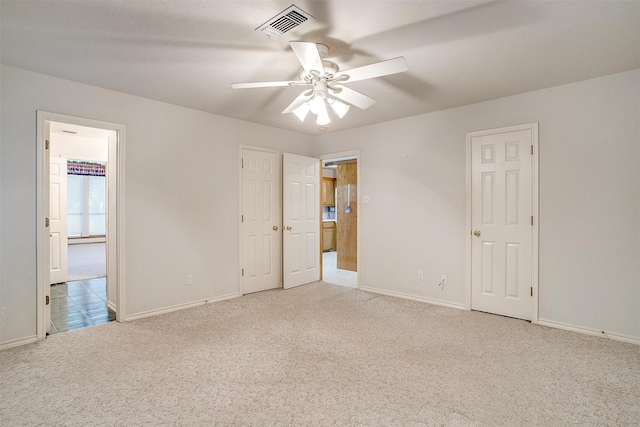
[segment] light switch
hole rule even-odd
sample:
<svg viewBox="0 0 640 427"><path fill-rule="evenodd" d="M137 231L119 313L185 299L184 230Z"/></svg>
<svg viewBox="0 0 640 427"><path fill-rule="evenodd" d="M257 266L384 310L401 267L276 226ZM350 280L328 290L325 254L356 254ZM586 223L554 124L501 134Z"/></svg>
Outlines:
<svg viewBox="0 0 640 427"><path fill-rule="evenodd" d="M368 195L364 195L362 199L363 204L366 204L370 202L370 196Z"/></svg>

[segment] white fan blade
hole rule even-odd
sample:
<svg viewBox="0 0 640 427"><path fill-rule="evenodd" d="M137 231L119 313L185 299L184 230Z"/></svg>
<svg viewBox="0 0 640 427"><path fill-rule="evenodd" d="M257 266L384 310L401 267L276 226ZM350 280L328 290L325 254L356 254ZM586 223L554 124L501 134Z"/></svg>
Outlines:
<svg viewBox="0 0 640 427"><path fill-rule="evenodd" d="M306 103L304 103L294 110L291 112L302 122L303 122L310 111L310 106Z"/></svg>
<svg viewBox="0 0 640 427"><path fill-rule="evenodd" d="M408 71L408 67L404 57L398 57L396 58L371 64L336 73L336 80L339 80L341 76L348 76L348 79L344 82L352 82L389 75Z"/></svg>
<svg viewBox="0 0 640 427"><path fill-rule="evenodd" d="M283 109L282 114L285 114L290 113L304 103L309 100L313 93L313 91L303 91L284 111Z"/></svg>
<svg viewBox="0 0 640 427"><path fill-rule="evenodd" d="M232 88L236 89L251 88L274 87L288 86L303 85L307 85L307 83L303 81L277 81L273 82L260 82L238 83L231 83Z"/></svg>
<svg viewBox="0 0 640 427"><path fill-rule="evenodd" d="M344 86L335 86L329 89L329 91L333 97L362 109L366 109L370 107L377 102L376 100L365 95L359 92Z"/></svg>
<svg viewBox="0 0 640 427"><path fill-rule="evenodd" d="M324 67L317 47L315 43L307 42L297 42L291 41L290 45L302 66L305 71L309 74L313 72L320 76L325 76Z"/></svg>

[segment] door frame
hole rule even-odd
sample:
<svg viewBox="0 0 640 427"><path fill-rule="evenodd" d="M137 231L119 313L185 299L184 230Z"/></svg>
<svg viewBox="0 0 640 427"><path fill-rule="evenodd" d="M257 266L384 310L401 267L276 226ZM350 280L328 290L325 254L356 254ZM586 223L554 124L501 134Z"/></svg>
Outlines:
<svg viewBox="0 0 640 427"><path fill-rule="evenodd" d="M46 160L50 157L45 149L45 122L50 121L59 122L114 131L116 136L113 141L110 137L108 151L109 161L107 166L110 176L115 176L115 188L108 191L108 209L109 227L107 231L107 270L109 286L114 286L117 293L116 321L121 322L126 319L125 279L124 208L125 193L124 189L125 141L125 125L38 110L37 112L36 137L36 270L37 279L36 300L36 320L37 340L46 339L45 297L50 275L49 231L44 219L49 217L49 206L48 193L49 178L46 173Z"/></svg>
<svg viewBox="0 0 640 427"><path fill-rule="evenodd" d="M357 218L357 225L356 230L357 236L356 241L357 247L356 254L357 258L356 263L357 276L356 277L357 289L361 289L361 243L360 245L361 237L361 202L362 198L361 163L360 150L349 150L341 152L325 154L317 156L322 162L325 160L337 160L343 158L355 158L357 162L356 178L358 187L358 206L356 220ZM323 270L322 257L321 258L321 281L323 276L322 274ZM322 239L320 239L320 253L322 256Z"/></svg>
<svg viewBox="0 0 640 427"><path fill-rule="evenodd" d="M471 275L472 257L472 190L471 183L472 149L471 142L473 137L517 131L527 130L531 131L533 151L531 159L532 206L533 224L531 228L531 252L532 270L531 285L533 290L532 318L531 323L538 324L539 298L538 267L539 237L539 159L538 153L539 149L538 122L471 132L466 133L466 224L466 287L465 308L470 311L471 307L472 279Z"/></svg>
<svg viewBox="0 0 640 427"><path fill-rule="evenodd" d="M276 154L277 155L280 168L279 184L282 188L282 156L279 150L242 144L239 144L238 157L238 192L239 196L238 213L239 260L238 280L237 289L238 294L243 296L242 289L243 249L243 224L242 220L243 204L243 150L259 151ZM280 220L278 232L282 233L282 191L280 191L280 198L276 201L280 211ZM283 286L283 258L281 255L281 262L279 267L281 271L280 286L280 290ZM282 238L279 251L282 253Z"/></svg>

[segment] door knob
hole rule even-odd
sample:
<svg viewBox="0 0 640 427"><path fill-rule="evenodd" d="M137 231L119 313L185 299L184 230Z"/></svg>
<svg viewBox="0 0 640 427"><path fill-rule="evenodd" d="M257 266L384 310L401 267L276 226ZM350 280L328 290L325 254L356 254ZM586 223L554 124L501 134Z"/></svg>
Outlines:
<svg viewBox="0 0 640 427"><path fill-rule="evenodd" d="M286 230L290 231L292 229L291 226L286 226Z"/></svg>
<svg viewBox="0 0 640 427"><path fill-rule="evenodd" d="M478 237L482 234L481 233L479 230L475 230L474 232L473 230L473 235L477 237Z"/></svg>
<svg viewBox="0 0 640 427"><path fill-rule="evenodd" d="M275 226L272 227L273 231L277 231L278 230L278 226L273 225Z"/></svg>

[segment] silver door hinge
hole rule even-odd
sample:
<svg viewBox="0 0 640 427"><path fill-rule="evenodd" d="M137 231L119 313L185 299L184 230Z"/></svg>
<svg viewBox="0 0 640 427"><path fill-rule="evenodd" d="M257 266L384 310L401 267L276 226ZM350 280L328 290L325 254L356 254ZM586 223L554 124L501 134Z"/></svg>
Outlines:
<svg viewBox="0 0 640 427"><path fill-rule="evenodd" d="M535 146L531 145L531 155L535 154L534 153L534 147Z"/></svg>
<svg viewBox="0 0 640 427"><path fill-rule="evenodd" d="M533 296L533 289L534 288L530 287L530 296Z"/></svg>
<svg viewBox="0 0 640 427"><path fill-rule="evenodd" d="M242 157L241 162L241 168L245 167L244 166L244 160Z"/></svg>
<svg viewBox="0 0 640 427"><path fill-rule="evenodd" d="M533 227L534 223L534 218L535 217L531 216L531 224Z"/></svg>
<svg viewBox="0 0 640 427"><path fill-rule="evenodd" d="M244 276L244 269L242 269L242 276Z"/></svg>
<svg viewBox="0 0 640 427"><path fill-rule="evenodd" d="M50 297L47 295L45 298L45 305L49 305L50 303Z"/></svg>
<svg viewBox="0 0 640 427"><path fill-rule="evenodd" d="M49 149L50 144L49 140L45 140L45 148L46 150Z"/></svg>
<svg viewBox="0 0 640 427"><path fill-rule="evenodd" d="M45 218L45 227L49 227L50 226L50 222L49 218Z"/></svg>
<svg viewBox="0 0 640 427"><path fill-rule="evenodd" d="M244 221L243 216L242 214L241 216L241 222L243 222Z"/></svg>

